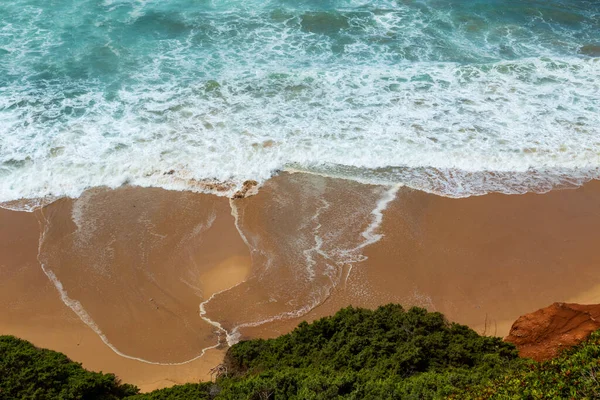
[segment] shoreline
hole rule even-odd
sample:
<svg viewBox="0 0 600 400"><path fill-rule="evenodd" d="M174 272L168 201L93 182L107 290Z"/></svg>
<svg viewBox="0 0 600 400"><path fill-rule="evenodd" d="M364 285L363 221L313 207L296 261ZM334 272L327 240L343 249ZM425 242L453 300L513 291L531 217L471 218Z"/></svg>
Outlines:
<svg viewBox="0 0 600 400"><path fill-rule="evenodd" d="M551 169L539 169L531 168L523 170L499 171L471 171L452 168L418 167L384 167L371 170L366 174L361 167L341 166L338 173L335 168L330 171L326 168L313 170L288 167L273 170L270 176L261 181L250 179L243 181L189 178L185 179L175 176L176 171L172 169L162 173L161 177L169 177L175 184L170 184L166 181L132 183L128 181L118 185L107 185L89 186L78 191L79 195L67 193L0 201L0 209L15 211L32 212L58 201L67 200L75 200L89 192L97 190L117 191L129 188L141 190L162 190L170 192L214 196L234 200L253 196L259 193L264 186L268 187L272 184L270 181L297 174L314 177L318 179L342 181L367 187L398 187L404 190L415 191L446 198L459 199L499 194L512 196L537 194L539 195L562 190L576 190L595 181L600 181L600 168L587 166ZM502 180L512 180L509 184L502 184ZM366 177L372 175L372 180ZM466 189L461 186L470 187Z"/></svg>
<svg viewBox="0 0 600 400"><path fill-rule="evenodd" d="M62 199L32 213L0 210L0 275L0 304L5 311L0 317L0 333L15 335L66 354L89 369L109 371L146 391L179 383L209 379L209 370L221 361L228 338L272 337L289 331L303 320L312 321L348 305L372 308L390 302L423 306L484 333L505 336L516 317L556 301L596 302L600 297L600 280L595 278L594 267L600 259L594 248L594 228L600 220L594 208L600 198L600 182L592 181L578 189L536 194L513 195L491 194L454 200L401 187L393 196L386 188L295 172L270 179L255 196L235 200L189 192L176 192L149 188L91 189L77 199ZM118 356L61 301L58 291L41 269L39 261L48 266L72 299L77 300L114 346L122 353L160 363L186 362L208 347L220 345L196 360L183 365L152 365ZM207 322L204 317L219 324L223 330ZM205 314L200 316L200 304L205 304Z"/></svg>

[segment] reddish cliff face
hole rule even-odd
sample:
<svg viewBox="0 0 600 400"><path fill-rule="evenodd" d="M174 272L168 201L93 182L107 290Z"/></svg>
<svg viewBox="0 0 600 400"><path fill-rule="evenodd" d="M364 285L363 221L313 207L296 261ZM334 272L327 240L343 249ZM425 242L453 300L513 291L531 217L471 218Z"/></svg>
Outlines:
<svg viewBox="0 0 600 400"><path fill-rule="evenodd" d="M591 332L600 329L600 305L585 305L561 303L555 303L550 306L520 317L512 326L509 334L504 340L516 344L521 357L527 357L539 361L545 360L555 357L564 349L577 345L588 337Z"/></svg>

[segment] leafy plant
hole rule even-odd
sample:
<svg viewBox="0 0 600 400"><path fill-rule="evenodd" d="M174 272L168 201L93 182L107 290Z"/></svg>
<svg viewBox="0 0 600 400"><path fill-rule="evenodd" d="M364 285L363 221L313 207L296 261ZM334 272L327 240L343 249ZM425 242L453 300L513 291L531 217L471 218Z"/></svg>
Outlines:
<svg viewBox="0 0 600 400"><path fill-rule="evenodd" d="M586 342L564 352L557 358L539 363L531 361L522 368L512 371L505 376L490 382L485 386L471 390L466 390L456 395L455 398L485 399L494 398L519 399L600 399L600 331L595 331Z"/></svg>
<svg viewBox="0 0 600 400"><path fill-rule="evenodd" d="M310 323L302 322L292 333L268 340L260 339L240 342L229 349L224 362L228 374L213 382L191 383L141 394L135 386L120 383L114 375L87 371L60 353L36 348L32 344L11 336L0 336L0 399L45 399L212 400L240 400L415 399L600 399L600 331L592 334L588 341L564 353L556 359L540 363L519 358L513 345L493 337L484 337L465 326L447 322L442 315L417 308L406 310L398 305L391 304L372 310L348 307L331 316Z"/></svg>
<svg viewBox="0 0 600 400"><path fill-rule="evenodd" d="M0 336L0 399L5 400L24 399L47 400L93 399L106 400L120 399L135 394L139 391L134 385L122 384L114 375L87 371L81 365L70 360L63 354L54 351L37 348L30 343L12 336Z"/></svg>

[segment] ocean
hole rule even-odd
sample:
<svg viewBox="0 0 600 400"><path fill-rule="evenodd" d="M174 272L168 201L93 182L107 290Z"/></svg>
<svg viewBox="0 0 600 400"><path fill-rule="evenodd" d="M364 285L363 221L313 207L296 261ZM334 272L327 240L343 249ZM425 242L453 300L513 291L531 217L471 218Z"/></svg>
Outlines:
<svg viewBox="0 0 600 400"><path fill-rule="evenodd" d="M0 202L47 197L78 197L85 189L99 186L116 187L126 184L181 190L214 191L229 196L248 179L262 183L280 171L300 171L382 185L401 185L454 198L495 192L508 193L543 192L559 187L573 187L600 176L600 2L581 0L396 0L278 0L264 1L212 0L16 0L0 2Z"/></svg>

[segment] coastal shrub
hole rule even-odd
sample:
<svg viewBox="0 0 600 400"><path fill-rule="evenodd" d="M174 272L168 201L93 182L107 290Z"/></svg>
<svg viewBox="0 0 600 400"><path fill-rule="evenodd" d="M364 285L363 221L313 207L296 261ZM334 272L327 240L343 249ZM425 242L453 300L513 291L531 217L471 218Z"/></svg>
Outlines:
<svg viewBox="0 0 600 400"><path fill-rule="evenodd" d="M491 381L485 386L462 391L455 395L455 399L489 399L493 398L508 399L600 399L600 331L595 331L588 340L573 348L565 351L557 358L538 363L531 361L519 369L514 370L504 376Z"/></svg>
<svg viewBox="0 0 600 400"><path fill-rule="evenodd" d="M593 334L588 341L552 360L540 363L518 358L514 346L497 338L481 336L467 327L446 321L442 315L417 308L406 310L397 305L387 305L374 310L348 307L331 316L309 323L303 322L292 332L274 339L243 341L231 347L223 361L228 373L215 382L191 383L142 394L133 386L120 384L114 375L89 372L60 353L39 349L29 343L10 336L0 336L0 399L43 399L214 400L264 400L393 399L572 399L600 399L600 331Z"/></svg>
<svg viewBox="0 0 600 400"><path fill-rule="evenodd" d="M390 304L374 310L349 307L341 310L332 317L325 317L310 324L303 322L292 332L274 339L245 341L232 346L228 352L225 361L230 377L216 382L221 387L220 398L224 399L247 398L293 399L372 398L388 399L403 398L443 398L461 388L480 385L503 375L508 370L520 367L522 363L513 345L492 337L482 337L466 326L447 322L441 313L430 313L420 308L412 308L406 311L401 306Z"/></svg>
<svg viewBox="0 0 600 400"><path fill-rule="evenodd" d="M0 336L0 399L5 400L23 399L48 400L92 399L105 400L120 399L138 393L138 389L133 385L123 384L113 375L87 371L79 364L68 359L64 354L49 350L37 348L30 343L12 336Z"/></svg>
<svg viewBox="0 0 600 400"><path fill-rule="evenodd" d="M406 378L425 371L441 371L450 368L472 368L486 363L486 358L495 356L504 361L517 359L518 355L514 346L495 337L483 337L468 327L446 321L442 314L415 307L406 311L399 305L390 304L374 310L349 307L341 310L332 317L325 317L310 324L303 322L291 333L274 339L245 341L234 345L228 352L225 363L230 371L235 374L251 373L272 368L287 367L302 368L326 366L336 371L370 371L380 377L395 376Z"/></svg>
<svg viewBox="0 0 600 400"><path fill-rule="evenodd" d="M208 382L202 382L200 383L190 383L157 390L148 393L127 397L128 400L144 399L145 400L186 400L193 399L198 400L213 399L218 393L218 387Z"/></svg>

